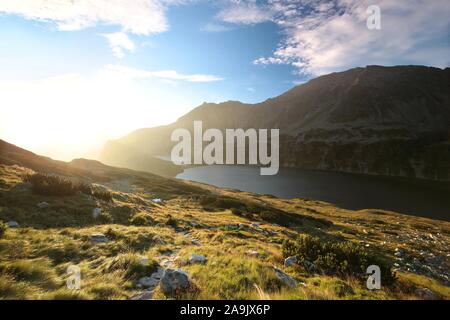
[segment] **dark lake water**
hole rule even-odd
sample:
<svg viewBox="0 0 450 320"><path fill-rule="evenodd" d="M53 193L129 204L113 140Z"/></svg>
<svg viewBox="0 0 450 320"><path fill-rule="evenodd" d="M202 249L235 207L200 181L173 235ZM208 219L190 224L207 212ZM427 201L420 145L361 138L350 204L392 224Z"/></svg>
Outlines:
<svg viewBox="0 0 450 320"><path fill-rule="evenodd" d="M394 211L402 213L450 221L450 189L437 188L433 185L409 181L352 174L298 169L282 168L276 176L260 176L258 167L238 166L225 166L215 165L190 168L179 174L177 178L205 183L221 187L253 192L261 194L271 194L281 198L292 198L299 197L325 201L342 208L357 210L362 209L381 209Z"/></svg>

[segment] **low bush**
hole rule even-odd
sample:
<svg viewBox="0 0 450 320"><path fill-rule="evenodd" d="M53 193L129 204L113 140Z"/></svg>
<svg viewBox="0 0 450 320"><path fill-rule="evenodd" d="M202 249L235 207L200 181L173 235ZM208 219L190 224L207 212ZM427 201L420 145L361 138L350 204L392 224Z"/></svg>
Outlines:
<svg viewBox="0 0 450 320"><path fill-rule="evenodd" d="M38 173L33 174L29 174L24 176L24 181L32 184L32 188L34 192L41 195L52 196L66 196L75 194L78 190L76 185L70 180L57 176Z"/></svg>
<svg viewBox="0 0 450 320"><path fill-rule="evenodd" d="M113 199L112 193L106 190L96 190L89 184L82 182L75 182L69 179L59 176L39 173L23 175L23 181L32 184L32 188L35 193L48 196L67 196L76 194L78 192L89 195L101 200L111 202Z"/></svg>
<svg viewBox="0 0 450 320"><path fill-rule="evenodd" d="M306 261L313 263L317 271L330 275L352 277L360 279L364 279L367 277L366 272L368 266L372 265L376 265L380 267L382 280L384 284L389 285L393 283L396 277L389 264L384 260L370 253L364 248L352 242L326 242L321 240L317 237L313 237L308 235L304 235L296 241L287 240L283 244L283 254L285 257L292 256L296 256L299 263L302 264Z"/></svg>

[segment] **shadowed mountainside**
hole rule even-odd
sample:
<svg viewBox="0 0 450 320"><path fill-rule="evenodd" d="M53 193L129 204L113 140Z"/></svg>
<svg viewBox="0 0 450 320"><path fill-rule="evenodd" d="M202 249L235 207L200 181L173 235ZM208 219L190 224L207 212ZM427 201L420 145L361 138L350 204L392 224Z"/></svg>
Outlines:
<svg viewBox="0 0 450 320"><path fill-rule="evenodd" d="M218 104L204 103L170 125L138 130L116 141L110 141L105 145L100 159L106 163L143 170L150 170L145 160L156 155L168 155L174 143L170 141L171 132L178 127L192 130L194 120L203 120L203 128L217 128L222 130L226 128L280 128L280 162L282 166L393 176L401 176L450 181L450 68L442 69L420 66L397 66L393 67L369 66L322 76L296 87L277 97L257 104L245 104L234 100Z"/></svg>

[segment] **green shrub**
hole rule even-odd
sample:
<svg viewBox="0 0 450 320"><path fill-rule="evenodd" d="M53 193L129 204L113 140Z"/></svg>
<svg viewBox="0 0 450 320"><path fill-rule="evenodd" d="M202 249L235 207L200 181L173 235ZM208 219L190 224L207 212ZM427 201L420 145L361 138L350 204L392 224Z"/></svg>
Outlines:
<svg viewBox="0 0 450 320"><path fill-rule="evenodd" d="M326 242L322 241L317 237L313 237L308 235L304 235L295 242L288 240L283 243L283 253L284 257L295 256L300 264L306 260L313 263L318 271L325 273L323 274L351 277L362 279L367 278L366 271L367 267L371 265L376 265L380 267L382 280L384 284L389 285L395 281L395 273L391 271L391 266L384 260L368 252L362 247L352 242Z"/></svg>
<svg viewBox="0 0 450 320"><path fill-rule="evenodd" d="M0 222L0 238L1 238L5 235L7 228L8 228L6 224L1 221Z"/></svg>
<svg viewBox="0 0 450 320"><path fill-rule="evenodd" d="M76 193L77 189L74 183L67 179L58 176L38 173L34 174L29 174L24 177L24 181L32 184L32 188L34 192L41 195L52 196L65 196L72 195Z"/></svg>
<svg viewBox="0 0 450 320"><path fill-rule="evenodd" d="M238 208L232 208L231 211L234 215L241 216L245 215L244 214L243 210L242 210Z"/></svg>
<svg viewBox="0 0 450 320"><path fill-rule="evenodd" d="M32 184L32 188L34 192L41 195L52 196L65 196L74 195L77 191L88 195L92 195L92 185L82 182L74 182L69 179L59 176L40 173L35 173L33 174L28 174L23 177L23 181L27 182Z"/></svg>

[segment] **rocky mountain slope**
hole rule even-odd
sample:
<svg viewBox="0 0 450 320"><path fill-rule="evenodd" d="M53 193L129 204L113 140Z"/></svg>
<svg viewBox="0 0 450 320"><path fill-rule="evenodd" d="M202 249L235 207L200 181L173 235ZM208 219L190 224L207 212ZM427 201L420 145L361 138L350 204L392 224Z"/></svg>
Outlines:
<svg viewBox="0 0 450 320"><path fill-rule="evenodd" d="M98 162L81 159L67 163L39 156L0 140L0 299L248 299L450 299L450 223L377 210L344 210L323 202L299 198L288 200L166 178L149 173L111 167ZM381 290L369 290L366 286L366 265L375 263L382 268ZM79 270L81 274L80 289L67 289L67 281L74 274L67 271Z"/></svg>
<svg viewBox="0 0 450 320"><path fill-rule="evenodd" d="M318 77L275 98L253 105L233 101L217 104L206 103L196 108L171 125L138 130L116 141L110 141L104 148L101 158L102 162L133 168L151 170L150 166L138 166L129 158L137 156L143 159L158 155L168 155L173 145L170 141L170 133L177 128L192 129L194 119L203 121L203 128L280 128L280 161L283 166L351 172L392 176L403 176L436 180L450 181L450 89L450 68L442 69L418 66L399 66L393 67L369 66Z"/></svg>

